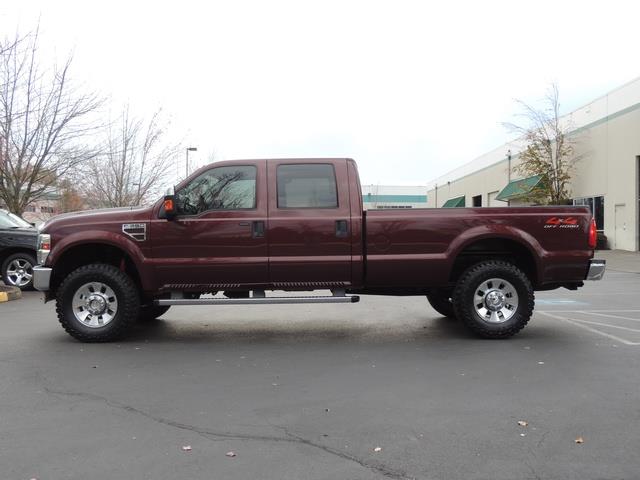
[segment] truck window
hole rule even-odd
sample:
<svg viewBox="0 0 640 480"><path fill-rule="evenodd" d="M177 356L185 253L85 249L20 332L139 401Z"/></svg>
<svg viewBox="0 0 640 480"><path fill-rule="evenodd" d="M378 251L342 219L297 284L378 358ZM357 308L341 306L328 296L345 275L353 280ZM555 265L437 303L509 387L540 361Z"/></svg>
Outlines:
<svg viewBox="0 0 640 480"><path fill-rule="evenodd" d="M288 164L277 166L277 182L278 208L338 208L336 179L333 164Z"/></svg>
<svg viewBox="0 0 640 480"><path fill-rule="evenodd" d="M195 215L212 210L225 210L252 209L256 208L256 166L224 166L210 169L198 176L176 193L176 207L178 215Z"/></svg>

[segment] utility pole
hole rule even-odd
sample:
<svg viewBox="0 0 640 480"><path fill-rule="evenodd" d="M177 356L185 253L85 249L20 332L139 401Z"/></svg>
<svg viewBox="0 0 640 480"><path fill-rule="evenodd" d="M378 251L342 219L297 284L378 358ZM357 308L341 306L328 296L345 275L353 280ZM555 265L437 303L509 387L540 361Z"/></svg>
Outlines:
<svg viewBox="0 0 640 480"><path fill-rule="evenodd" d="M190 176L189 175L189 153L190 151L193 152L197 151L197 147L187 147L186 150L186 177Z"/></svg>

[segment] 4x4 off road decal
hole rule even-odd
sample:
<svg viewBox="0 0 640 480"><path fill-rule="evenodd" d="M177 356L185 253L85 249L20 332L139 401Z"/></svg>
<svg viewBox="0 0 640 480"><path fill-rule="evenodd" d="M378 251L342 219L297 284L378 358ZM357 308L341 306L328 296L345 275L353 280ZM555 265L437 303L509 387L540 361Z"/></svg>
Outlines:
<svg viewBox="0 0 640 480"><path fill-rule="evenodd" d="M544 228L556 228L575 229L580 227L579 224L578 219L574 217L553 217L548 219L545 223Z"/></svg>
<svg viewBox="0 0 640 480"><path fill-rule="evenodd" d="M146 223L130 223L128 224L122 224L122 230L123 232L137 241L141 242L146 240Z"/></svg>

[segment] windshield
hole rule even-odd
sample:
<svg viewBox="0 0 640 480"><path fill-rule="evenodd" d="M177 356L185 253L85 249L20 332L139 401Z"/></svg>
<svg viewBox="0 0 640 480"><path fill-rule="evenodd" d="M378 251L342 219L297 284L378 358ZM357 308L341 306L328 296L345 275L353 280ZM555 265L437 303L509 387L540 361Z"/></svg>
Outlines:
<svg viewBox="0 0 640 480"><path fill-rule="evenodd" d="M7 212L0 211L0 228L28 228L33 227L29 223L22 219L18 216L11 213Z"/></svg>
<svg viewBox="0 0 640 480"><path fill-rule="evenodd" d="M18 226L25 227L32 227L32 225L31 224L20 217L14 214L9 212L8 215Z"/></svg>

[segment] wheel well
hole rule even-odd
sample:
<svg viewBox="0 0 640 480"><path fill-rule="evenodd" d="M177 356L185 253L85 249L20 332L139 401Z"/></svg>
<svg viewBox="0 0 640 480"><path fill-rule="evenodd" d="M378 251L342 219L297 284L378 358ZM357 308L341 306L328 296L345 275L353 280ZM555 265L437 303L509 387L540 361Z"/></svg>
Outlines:
<svg viewBox="0 0 640 480"><path fill-rule="evenodd" d="M0 251L0 267L8 257L14 254L19 253L26 253L36 258L37 256L37 252L31 249L23 247L13 247Z"/></svg>
<svg viewBox="0 0 640 480"><path fill-rule="evenodd" d="M477 241L472 243L464 248L457 256L451 271L450 281L454 283L464 271L471 266L484 260L495 259L503 260L511 262L523 271L534 285L537 283L537 270L534 256L528 248L520 243L509 239L499 238L491 238Z"/></svg>
<svg viewBox="0 0 640 480"><path fill-rule="evenodd" d="M55 264L51 281L51 287L49 292L53 297L58 286L67 275L81 266L93 263L100 263L109 264L124 270L131 278L135 282L139 289L141 288L141 282L139 274L134 262L128 254L119 248L108 244L93 243L91 244L84 244L72 247L65 251Z"/></svg>

